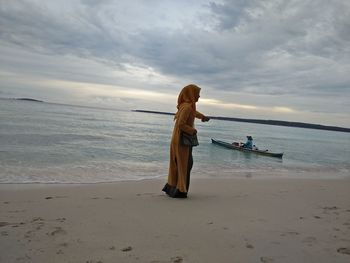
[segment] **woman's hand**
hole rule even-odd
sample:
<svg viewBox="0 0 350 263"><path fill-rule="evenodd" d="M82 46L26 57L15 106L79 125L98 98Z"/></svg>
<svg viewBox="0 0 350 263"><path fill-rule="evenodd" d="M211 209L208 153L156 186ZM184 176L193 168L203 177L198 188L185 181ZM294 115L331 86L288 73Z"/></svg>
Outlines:
<svg viewBox="0 0 350 263"><path fill-rule="evenodd" d="M203 122L207 122L211 119L209 117L205 116L203 116L201 120Z"/></svg>

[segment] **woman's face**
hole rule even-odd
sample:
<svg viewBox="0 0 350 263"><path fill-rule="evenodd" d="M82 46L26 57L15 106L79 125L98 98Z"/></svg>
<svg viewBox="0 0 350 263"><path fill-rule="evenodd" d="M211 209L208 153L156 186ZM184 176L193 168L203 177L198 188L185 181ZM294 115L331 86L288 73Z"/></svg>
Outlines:
<svg viewBox="0 0 350 263"><path fill-rule="evenodd" d="M200 91L199 91L195 93L195 102L199 102L198 101L200 97Z"/></svg>

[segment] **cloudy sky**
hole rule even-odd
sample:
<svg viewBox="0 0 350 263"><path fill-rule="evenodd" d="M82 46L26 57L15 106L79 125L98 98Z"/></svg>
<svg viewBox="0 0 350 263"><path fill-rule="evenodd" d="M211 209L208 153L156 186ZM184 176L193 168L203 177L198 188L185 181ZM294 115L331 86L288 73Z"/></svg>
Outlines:
<svg viewBox="0 0 350 263"><path fill-rule="evenodd" d="M30 97L52 102L130 109L144 109L175 112L178 93L185 84L194 83L202 88L198 109L208 115L298 121L350 127L350 1L346 0L205 0L26 0L0 0L0 97Z"/></svg>

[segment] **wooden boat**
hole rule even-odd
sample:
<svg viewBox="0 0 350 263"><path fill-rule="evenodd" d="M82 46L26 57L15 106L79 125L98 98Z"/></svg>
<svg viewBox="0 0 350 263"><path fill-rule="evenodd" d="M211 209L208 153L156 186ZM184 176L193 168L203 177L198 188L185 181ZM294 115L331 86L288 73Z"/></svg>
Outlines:
<svg viewBox="0 0 350 263"><path fill-rule="evenodd" d="M260 150L244 148L239 146L238 147L239 143L235 143L235 144L224 142L219 140L211 139L213 144L219 145L224 147L227 148L241 151L246 152L254 153L266 156L281 158L282 158L283 154L284 153L276 153L270 152L267 150Z"/></svg>

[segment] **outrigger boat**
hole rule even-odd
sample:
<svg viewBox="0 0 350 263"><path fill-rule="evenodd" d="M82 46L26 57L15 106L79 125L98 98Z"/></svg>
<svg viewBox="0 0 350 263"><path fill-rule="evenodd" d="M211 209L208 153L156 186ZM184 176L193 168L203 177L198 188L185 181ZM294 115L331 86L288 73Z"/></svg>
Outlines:
<svg viewBox="0 0 350 263"><path fill-rule="evenodd" d="M241 147L240 148L239 143L228 143L223 141L212 139L211 139L213 144L216 144L222 146L226 148L237 150L245 152L250 152L262 155L273 157L282 158L283 154L284 153L277 153L269 152L268 150L264 150L252 149Z"/></svg>

